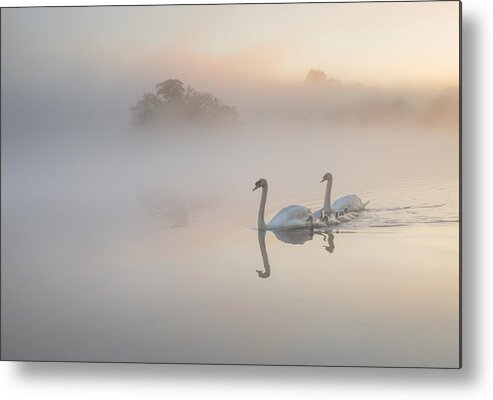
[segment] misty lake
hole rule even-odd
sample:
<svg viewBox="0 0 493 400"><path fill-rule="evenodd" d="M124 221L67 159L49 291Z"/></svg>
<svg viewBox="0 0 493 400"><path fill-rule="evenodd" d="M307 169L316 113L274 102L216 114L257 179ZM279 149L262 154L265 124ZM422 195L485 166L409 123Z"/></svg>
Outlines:
<svg viewBox="0 0 493 400"><path fill-rule="evenodd" d="M1 9L1 355L4 360L257 364L459 368L460 94L460 2L343 3L100 7L14 7ZM328 231L257 231L259 208L268 221L287 205L303 205L300 221L291 219L283 226L304 224L308 214L323 207L326 177L332 184L332 201L354 193L370 205L356 217Z"/></svg>
<svg viewBox="0 0 493 400"><path fill-rule="evenodd" d="M157 136L115 132L75 132L71 134L25 132L2 140L2 352L4 359L166 362L457 367L459 354L459 232L457 164L458 140L446 133L433 135L409 132L396 136L389 132L362 133L314 131L279 129L283 135L265 135L262 129L241 130L230 134ZM260 176L270 180L267 216L289 204L300 204L315 209L321 206L324 187L318 182L327 170L334 174L333 198L353 192L370 201L369 208L353 220L323 234L264 232L255 230L260 194L251 189ZM434 154L445 149L452 156L436 164Z"/></svg>

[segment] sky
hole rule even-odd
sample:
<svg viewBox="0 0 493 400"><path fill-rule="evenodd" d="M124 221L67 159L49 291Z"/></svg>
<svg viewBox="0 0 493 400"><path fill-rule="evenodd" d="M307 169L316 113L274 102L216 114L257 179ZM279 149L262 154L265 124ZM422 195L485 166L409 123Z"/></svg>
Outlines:
<svg viewBox="0 0 493 400"><path fill-rule="evenodd" d="M76 73L80 76L95 75L111 81L125 75L127 80L148 78L154 82L159 81L164 71L198 82L209 80L282 83L303 80L310 68L324 69L328 75L346 82L380 86L427 86L438 87L457 86L459 59L459 6L457 1L399 3L250 5L62 8L6 9L2 11L2 42L4 82L17 82L27 79L55 79Z"/></svg>

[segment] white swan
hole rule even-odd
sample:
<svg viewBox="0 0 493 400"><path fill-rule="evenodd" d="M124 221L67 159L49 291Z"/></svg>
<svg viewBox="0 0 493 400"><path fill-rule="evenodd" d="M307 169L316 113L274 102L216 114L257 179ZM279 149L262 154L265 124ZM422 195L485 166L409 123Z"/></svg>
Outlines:
<svg viewBox="0 0 493 400"><path fill-rule="evenodd" d="M324 199L324 204L322 208L314 212L312 216L314 220L322 219L325 214L329 217L334 213L331 207L331 191L333 178L331 173L325 173L320 183L327 181L325 194Z"/></svg>
<svg viewBox="0 0 493 400"><path fill-rule="evenodd" d="M322 219L322 220L327 227L330 226L338 225L342 222L337 219L338 213L335 213L335 214L329 217L328 215L324 215Z"/></svg>
<svg viewBox="0 0 493 400"><path fill-rule="evenodd" d="M355 194L344 196L338 199L331 205L331 194L332 184L333 178L331 173L325 173L320 183L327 181L323 207L312 214L315 219L323 217L322 212L326 214L330 217L333 213L337 211L342 212L346 207L348 210L348 212L358 212L364 210L369 201L363 203L361 199Z"/></svg>
<svg viewBox="0 0 493 400"><path fill-rule="evenodd" d="M339 212L336 211L336 219L342 223L351 221L351 217L350 219L347 215L345 215L343 211Z"/></svg>
<svg viewBox="0 0 493 400"><path fill-rule="evenodd" d="M268 189L268 185L266 179L259 179L255 184L254 191L262 187L262 193L258 216L258 229L264 230L287 229L307 229L307 219L311 214L311 210L303 206L293 205L287 206L279 211L267 225L264 219L265 207Z"/></svg>
<svg viewBox="0 0 493 400"><path fill-rule="evenodd" d="M352 194L353 195L347 195L340 198L335 201L332 205L332 211L343 211L346 207L349 212L353 212L357 211L358 212L364 210L367 205L370 201L364 202L356 195Z"/></svg>
<svg viewBox="0 0 493 400"><path fill-rule="evenodd" d="M314 222L314 219L312 215L310 215L307 219L306 221L308 230L312 232L316 229L323 229L327 227L327 224L324 222L326 221L319 220L315 220Z"/></svg>
<svg viewBox="0 0 493 400"><path fill-rule="evenodd" d="M351 221L351 218L348 218L345 214L344 216L344 212L340 211L336 211L334 214L334 220L338 222L340 224L344 224L342 223L347 222Z"/></svg>
<svg viewBox="0 0 493 400"><path fill-rule="evenodd" d="M351 220L354 218L352 214L350 215L349 211L347 207L345 207L343 211L340 213Z"/></svg>
<svg viewBox="0 0 493 400"><path fill-rule="evenodd" d="M352 219L356 218L359 214L359 212L350 212L348 208L346 206L344 209L344 214L348 216L348 217Z"/></svg>

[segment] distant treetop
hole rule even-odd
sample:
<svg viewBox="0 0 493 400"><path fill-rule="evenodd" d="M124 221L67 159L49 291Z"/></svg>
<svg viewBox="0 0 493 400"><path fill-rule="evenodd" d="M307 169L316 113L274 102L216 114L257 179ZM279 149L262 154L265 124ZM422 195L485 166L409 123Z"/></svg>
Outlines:
<svg viewBox="0 0 493 400"><path fill-rule="evenodd" d="M135 106L131 107L134 123L138 125L142 125L165 126L171 124L193 123L203 126L211 126L219 124L228 124L235 123L238 119L238 112L234 107L223 104L218 98L206 92L201 92L197 91L190 86L185 87L183 83L177 79L168 79L156 85L156 91L153 93L145 93Z"/></svg>
<svg viewBox="0 0 493 400"><path fill-rule="evenodd" d="M336 85L341 83L340 81L332 78L328 78L326 73L322 70L316 69L311 69L308 73L305 79L305 84L314 85Z"/></svg>
<svg viewBox="0 0 493 400"><path fill-rule="evenodd" d="M308 73L305 79L305 83L310 84L316 84L325 83L327 79L327 76L325 72L321 70L317 69L311 69Z"/></svg>

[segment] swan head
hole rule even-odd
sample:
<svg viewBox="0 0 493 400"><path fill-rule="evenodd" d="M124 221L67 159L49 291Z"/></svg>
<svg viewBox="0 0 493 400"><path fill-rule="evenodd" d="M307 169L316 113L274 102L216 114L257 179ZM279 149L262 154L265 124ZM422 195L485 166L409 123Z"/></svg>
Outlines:
<svg viewBox="0 0 493 400"><path fill-rule="evenodd" d="M267 186L267 181L265 179L261 178L255 184L254 188L252 190L254 191L260 188L266 188Z"/></svg>
<svg viewBox="0 0 493 400"><path fill-rule="evenodd" d="M323 177L321 181L319 182L321 183L325 181L332 181L333 178L331 173L327 172Z"/></svg>

